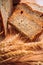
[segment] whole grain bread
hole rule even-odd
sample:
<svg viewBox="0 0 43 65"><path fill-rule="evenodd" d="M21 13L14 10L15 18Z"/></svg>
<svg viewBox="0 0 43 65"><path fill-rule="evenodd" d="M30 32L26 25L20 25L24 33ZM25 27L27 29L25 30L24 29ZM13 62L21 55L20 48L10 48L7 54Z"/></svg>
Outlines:
<svg viewBox="0 0 43 65"><path fill-rule="evenodd" d="M24 11L29 14L29 18L32 20L33 20L39 24L39 25L43 27L43 7L40 6L34 3L30 3L28 2L26 3L21 3L17 5L15 11L18 10L22 10L24 13Z"/></svg>
<svg viewBox="0 0 43 65"><path fill-rule="evenodd" d="M18 11L14 11L13 15L11 16L8 23L12 24L14 27L24 34L31 40L33 40L36 36L36 35L42 31L42 27L38 24L29 18L29 15L25 12L24 12L21 10L16 10Z"/></svg>
<svg viewBox="0 0 43 65"><path fill-rule="evenodd" d="M7 22L8 18L11 14L13 7L12 0L0 0L0 9L3 21L4 28L5 32L5 36L7 33Z"/></svg>

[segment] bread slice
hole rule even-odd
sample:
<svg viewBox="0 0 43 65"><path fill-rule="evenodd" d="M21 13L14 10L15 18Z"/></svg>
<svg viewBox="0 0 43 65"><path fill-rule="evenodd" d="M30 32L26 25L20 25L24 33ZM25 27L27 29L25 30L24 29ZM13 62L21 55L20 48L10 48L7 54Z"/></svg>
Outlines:
<svg viewBox="0 0 43 65"><path fill-rule="evenodd" d="M3 21L4 28L5 32L5 36L7 33L7 22L8 18L11 14L13 7L12 0L0 0L0 9Z"/></svg>
<svg viewBox="0 0 43 65"><path fill-rule="evenodd" d="M31 40L33 40L37 34L41 32L42 31L42 27L35 22L29 19L29 17L27 13L20 10L16 10L18 11L14 11L13 15L11 16L8 23L9 23L16 27L16 29L17 29L23 33Z"/></svg>
<svg viewBox="0 0 43 65"><path fill-rule="evenodd" d="M43 27L43 7L42 7L36 4L32 3L27 2L29 3L21 3L17 5L15 10L22 10L24 13L24 11L29 14L30 19L35 21L36 22L41 26Z"/></svg>

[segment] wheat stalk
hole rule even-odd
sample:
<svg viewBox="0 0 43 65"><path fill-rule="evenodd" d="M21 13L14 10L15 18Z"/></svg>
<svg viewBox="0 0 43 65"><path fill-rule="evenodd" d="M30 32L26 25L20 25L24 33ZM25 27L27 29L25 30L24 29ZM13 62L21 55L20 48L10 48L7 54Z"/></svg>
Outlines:
<svg viewBox="0 0 43 65"><path fill-rule="evenodd" d="M29 43L25 43L19 40L18 39L18 34L12 37L6 41L6 40L0 43L0 63L8 61L12 59L14 59L14 61L27 62L31 61L38 62L40 61L43 62L43 42L35 42Z"/></svg>

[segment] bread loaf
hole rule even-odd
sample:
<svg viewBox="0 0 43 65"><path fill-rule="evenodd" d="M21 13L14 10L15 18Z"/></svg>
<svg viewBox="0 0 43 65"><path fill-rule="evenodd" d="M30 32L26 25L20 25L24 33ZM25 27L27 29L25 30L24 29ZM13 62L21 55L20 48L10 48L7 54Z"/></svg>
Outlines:
<svg viewBox="0 0 43 65"><path fill-rule="evenodd" d="M37 34L41 32L42 31L42 27L39 25L34 21L30 19L28 14L25 12L21 10L16 10L18 11L14 11L13 15L11 16L8 23L13 24L11 25L15 26L16 30L17 29L24 34L31 40L33 40Z"/></svg>

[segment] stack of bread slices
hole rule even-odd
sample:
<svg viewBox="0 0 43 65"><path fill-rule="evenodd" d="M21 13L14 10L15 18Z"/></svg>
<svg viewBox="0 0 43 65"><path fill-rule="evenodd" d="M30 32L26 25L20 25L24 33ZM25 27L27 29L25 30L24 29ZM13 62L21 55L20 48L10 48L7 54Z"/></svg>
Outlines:
<svg viewBox="0 0 43 65"><path fill-rule="evenodd" d="M2 24L3 22L3 27L0 28L0 29L4 28L3 29L5 36L5 38L2 42L1 40L0 47L0 64L3 64L3 62L8 64L9 62L11 65L11 62L15 63L16 65L15 61L19 62L21 64L19 65L24 65L26 62L26 65L28 64L33 65L38 64L42 64L43 65L43 7L42 7L39 5L35 3L31 3L29 2L21 3L20 0L18 4L17 0L16 3L12 3L15 2L16 1L11 0L0 0L0 13L1 11L0 21ZM2 17L2 23L1 21L1 16Z"/></svg>

